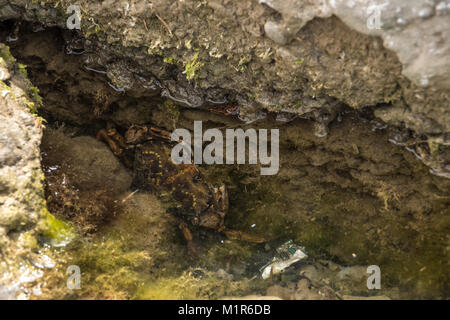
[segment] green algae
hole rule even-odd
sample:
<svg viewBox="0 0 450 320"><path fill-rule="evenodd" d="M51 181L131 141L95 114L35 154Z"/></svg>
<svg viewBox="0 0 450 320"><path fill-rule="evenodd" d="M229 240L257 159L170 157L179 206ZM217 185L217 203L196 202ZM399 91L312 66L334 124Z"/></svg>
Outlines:
<svg viewBox="0 0 450 320"><path fill-rule="evenodd" d="M180 276L163 278L151 283L147 284L138 291L137 295L137 299L162 300L177 299L190 300L217 299L226 296L241 296L255 291L258 287L249 280L243 281L236 281L218 278L214 273L199 269L194 269L183 272Z"/></svg>
<svg viewBox="0 0 450 320"><path fill-rule="evenodd" d="M196 78L198 71L202 68L204 64L203 62L199 60L199 54L200 53L196 52L191 60L185 63L185 69L184 71L187 79L190 80Z"/></svg>
<svg viewBox="0 0 450 320"><path fill-rule="evenodd" d="M41 211L41 215L43 220L41 227L41 234L43 238L44 242L49 242L53 246L58 247L65 246L76 237L76 233L72 226L66 222L56 217L47 210L47 208L43 208Z"/></svg>
<svg viewBox="0 0 450 320"><path fill-rule="evenodd" d="M35 86L31 86L29 89L31 94L31 97L36 104L35 108L36 110L41 107L42 107L43 103L43 100L39 93L39 89Z"/></svg>
<svg viewBox="0 0 450 320"><path fill-rule="evenodd" d="M20 74L21 72L23 76L28 77L27 68L27 66L21 63L17 63L17 67L18 67Z"/></svg>
<svg viewBox="0 0 450 320"><path fill-rule="evenodd" d="M9 47L3 44L0 44L0 57L4 59L7 65L11 65L15 63L16 61L16 60L12 55L10 51Z"/></svg>
<svg viewBox="0 0 450 320"><path fill-rule="evenodd" d="M71 259L71 263L78 265L84 273L85 277L84 281L86 285L80 293L81 297L86 297L93 296L97 298L110 298L112 297L129 298L133 297L133 293L143 284L145 266L148 266L149 253L143 250L131 249L123 238L106 235L105 236L96 238L90 243L83 241L75 244L70 248L73 253Z"/></svg>
<svg viewBox="0 0 450 320"><path fill-rule="evenodd" d="M87 238L77 237L66 248L63 269L70 265L77 265L82 273L81 290L58 292L63 297L83 299L176 299L180 298L199 299L219 298L224 295L233 295L248 294L264 287L260 282L250 281L246 278L229 281L218 276L203 265L207 260L213 270L218 268L225 259L226 251L213 253L214 245L198 262L198 257L186 257L186 247L171 216L166 214L153 196L138 194L129 200L133 203L124 209L117 218L95 235ZM51 287L60 286L64 279L63 275L56 271L48 276ZM243 252L236 248L233 252L241 257ZM60 226L59 221L52 225ZM141 205L146 208L142 212Z"/></svg>
<svg viewBox="0 0 450 320"><path fill-rule="evenodd" d="M124 226L111 227L93 236L84 237L78 236L66 245L64 253L60 253L59 262L60 267L63 271L70 265L75 265L79 267L82 273L80 290L64 290L65 274L55 269L46 277L52 288L61 288L57 293L60 297L83 299L131 299L138 288L143 285L144 280L148 278L147 272L151 266L150 253L144 249L144 245L136 247L137 236L141 236L142 241L142 233L134 233L131 224L126 224L128 231L123 230ZM50 228L49 236L60 238L61 234L67 234L67 223L48 215ZM54 298L54 292L45 292L43 299ZM72 230L76 231L76 234L81 234L81 227L75 225Z"/></svg>
<svg viewBox="0 0 450 320"><path fill-rule="evenodd" d="M175 65L177 64L177 60L175 58L171 57L164 57L163 60L166 63Z"/></svg>

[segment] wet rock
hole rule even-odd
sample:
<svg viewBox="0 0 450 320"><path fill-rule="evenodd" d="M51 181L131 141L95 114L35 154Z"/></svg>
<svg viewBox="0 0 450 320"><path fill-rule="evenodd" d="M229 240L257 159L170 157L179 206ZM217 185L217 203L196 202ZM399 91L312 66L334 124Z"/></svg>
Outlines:
<svg viewBox="0 0 450 320"><path fill-rule="evenodd" d="M42 127L39 119L31 112L38 103L32 96L31 84L10 54L8 47L0 43L0 189L0 250L2 257L0 264L0 297L4 299L29 298L31 292L37 285L36 280L44 273L32 266L33 260L38 258L35 252L38 247L38 238L42 231L46 207L43 195L43 188L42 184L43 174L40 167L39 147L42 134ZM2 81L10 79L9 85Z"/></svg>
<svg viewBox="0 0 450 320"><path fill-rule="evenodd" d="M324 294L325 290L323 290L312 287L310 281L306 279L302 279L297 283L297 288L294 294L294 299L297 300L317 300L332 299L334 296L334 294L330 294L326 295Z"/></svg>
<svg viewBox="0 0 450 320"><path fill-rule="evenodd" d="M216 275L219 279L228 280L230 281L233 280L233 275L232 275L228 273L224 270L223 269L219 269L216 273Z"/></svg>
<svg viewBox="0 0 450 320"><path fill-rule="evenodd" d="M239 262L237 263L232 265L231 269L233 274L239 275L243 275L245 272L247 267L245 263L243 262Z"/></svg>
<svg viewBox="0 0 450 320"><path fill-rule="evenodd" d="M71 182L82 191L108 190L116 194L123 193L129 189L132 181L132 177L130 173L123 165L120 161L111 151L106 144L88 136L80 136L71 138L64 134L62 130L54 130L50 129L45 132L43 143L43 147L46 151L46 161L48 166L59 165L63 167Z"/></svg>
<svg viewBox="0 0 450 320"><path fill-rule="evenodd" d="M350 279L355 281L359 281L363 283L364 283L364 281L367 277L367 267L361 266L353 266L351 267L344 267L338 272L336 276L337 280L341 280Z"/></svg>
<svg viewBox="0 0 450 320"><path fill-rule="evenodd" d="M312 281L314 283L316 283L322 279L322 276L314 265L307 265L300 268L299 273L300 275L305 277Z"/></svg>
<svg viewBox="0 0 450 320"><path fill-rule="evenodd" d="M291 283L286 286L274 285L268 288L266 292L266 296L275 296L280 298L284 300L337 300L336 292L326 285L321 285L313 286L309 280L305 278L299 280L297 284Z"/></svg>
<svg viewBox="0 0 450 320"><path fill-rule="evenodd" d="M272 40L277 43L281 45L285 45L288 41L288 39L285 34L283 29L280 25L275 22L271 21L267 21L264 26L265 34Z"/></svg>
<svg viewBox="0 0 450 320"><path fill-rule="evenodd" d="M266 295L269 296L275 296L280 298L284 300L292 300L293 296L293 291L287 288L279 286L280 285L276 285L269 287L266 292Z"/></svg>

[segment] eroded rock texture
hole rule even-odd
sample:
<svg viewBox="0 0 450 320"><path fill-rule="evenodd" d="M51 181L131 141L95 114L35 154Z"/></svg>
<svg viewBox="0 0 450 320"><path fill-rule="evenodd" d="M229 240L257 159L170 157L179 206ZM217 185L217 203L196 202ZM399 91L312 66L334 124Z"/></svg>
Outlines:
<svg viewBox="0 0 450 320"><path fill-rule="evenodd" d="M320 119L320 110L337 109L342 103L357 109L369 107L385 122L411 129L418 136L424 136L430 146L429 153L443 157L425 162L441 175L448 176L448 138L450 115L448 110L449 64L449 1L391 1L386 4L382 1L315 1L287 0L233 1L229 0L187 1L87 1L77 1L81 11L81 34L89 38L83 46L91 54L86 57L86 67L106 73L112 86L118 90L127 92L157 89L165 96L190 106L200 106L209 101L239 103L241 118L248 121L260 117L260 110L285 111L298 114L314 113L313 118ZM0 6L0 19L15 19L39 22L44 26L59 26L65 28L67 20L73 11L66 12L72 1L1 1ZM69 51L78 46L72 36L67 37Z"/></svg>
<svg viewBox="0 0 450 320"><path fill-rule="evenodd" d="M41 120L31 112L36 108L38 103L36 91L32 89L23 66L15 63L15 59L10 55L8 47L0 43L0 253L1 257L0 266L0 298L25 298L29 293L39 291L36 281L43 275L43 269L52 266L51 258L37 253L38 247L38 237L43 228L46 214L42 183L43 175L40 164L40 145L42 134Z"/></svg>

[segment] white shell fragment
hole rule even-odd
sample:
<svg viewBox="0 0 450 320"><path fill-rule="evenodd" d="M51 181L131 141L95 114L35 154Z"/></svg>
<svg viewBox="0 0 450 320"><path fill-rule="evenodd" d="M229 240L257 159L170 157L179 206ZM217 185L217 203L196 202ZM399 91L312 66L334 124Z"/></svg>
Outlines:
<svg viewBox="0 0 450 320"><path fill-rule="evenodd" d="M284 254L284 258L274 258L271 263L263 267L262 274L262 278L265 279L269 278L271 274L276 274L280 273L287 268L293 264L303 259L307 258L307 254L302 251L301 249L294 245L292 241L289 241L277 250L279 252L280 256Z"/></svg>

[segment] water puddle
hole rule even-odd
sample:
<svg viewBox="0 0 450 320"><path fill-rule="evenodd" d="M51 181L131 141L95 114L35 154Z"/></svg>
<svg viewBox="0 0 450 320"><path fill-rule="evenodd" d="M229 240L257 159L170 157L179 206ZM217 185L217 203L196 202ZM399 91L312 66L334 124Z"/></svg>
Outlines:
<svg viewBox="0 0 450 320"><path fill-rule="evenodd" d="M114 83L109 82L102 64L85 65L87 53L66 55L59 30L40 30L20 36L11 48L18 60L27 64L31 80L40 90L46 105L40 113L49 120L41 145L46 197L49 211L55 216L54 233L44 240L58 253L59 261L37 261L42 268L53 263L49 274L23 273L30 277L41 276L44 284L37 298L170 299L211 299L252 295L264 295L293 299L344 299L353 297L402 298L449 298L449 267L450 243L449 180L430 173L416 150L393 136L390 128L347 108L334 119L326 119L321 123L286 113L257 112L253 117L240 115L238 106L226 103L221 97L206 102L175 94L145 74L132 79L118 76ZM102 129L124 136L132 125L163 129L169 132L179 127L193 131L194 120L203 121L205 128L218 128L223 133L230 128L279 130L280 172L271 176L261 176L259 165L242 164L197 166L204 182L201 188L197 175L165 189L157 181L137 184L137 177L154 177L146 171L154 162L136 163L136 152L158 153L166 147L159 137L145 150L139 145L130 146L111 150L111 141L95 138ZM227 186L229 204L223 226L215 230L193 224L189 217L174 214L163 193L189 193L200 192L208 186ZM81 272L80 290L72 290L67 287L67 269L76 265ZM173 167L168 162L161 162L152 172ZM195 253L188 250L189 232L196 249ZM240 240L226 236L230 234L245 234ZM264 237L262 244L244 240ZM131 87L130 82L146 85ZM181 222L190 226L188 232Z"/></svg>

